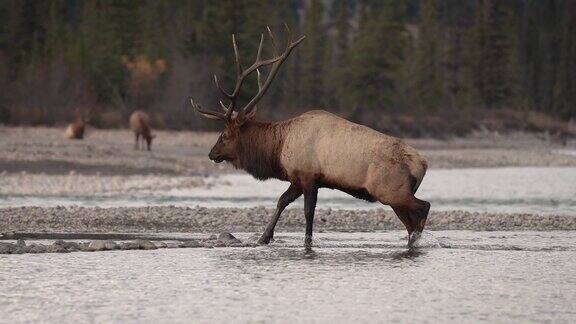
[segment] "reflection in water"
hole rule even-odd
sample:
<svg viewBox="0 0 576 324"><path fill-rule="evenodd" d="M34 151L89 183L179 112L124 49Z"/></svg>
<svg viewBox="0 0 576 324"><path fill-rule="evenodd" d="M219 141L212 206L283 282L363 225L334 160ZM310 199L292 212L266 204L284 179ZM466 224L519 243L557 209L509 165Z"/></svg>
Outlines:
<svg viewBox="0 0 576 324"><path fill-rule="evenodd" d="M434 232L434 238L440 244L407 250L404 230L374 233L318 233L312 249L303 248L303 234L277 233L277 241L270 245L251 248L205 248L32 255L0 255L0 322L197 322L202 323L225 322L460 322L575 322L576 313L572 311L576 292L576 237L568 232L482 232L456 231ZM245 241L252 233L238 233L237 237ZM167 237L172 234L158 234Z"/></svg>

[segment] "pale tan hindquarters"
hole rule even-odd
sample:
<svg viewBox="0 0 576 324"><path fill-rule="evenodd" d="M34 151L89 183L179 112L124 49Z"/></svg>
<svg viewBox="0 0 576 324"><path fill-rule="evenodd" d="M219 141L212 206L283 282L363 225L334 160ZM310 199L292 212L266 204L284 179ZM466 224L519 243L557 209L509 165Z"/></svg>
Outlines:
<svg viewBox="0 0 576 324"><path fill-rule="evenodd" d="M145 112L140 111L136 111L131 114L129 121L130 127L132 131L136 134L148 135L150 132L149 124L150 126L149 117Z"/></svg>
<svg viewBox="0 0 576 324"><path fill-rule="evenodd" d="M409 245L413 244L424 228L430 207L428 202L418 199L414 195L426 172L427 163L415 150L398 139L378 132L367 127L353 123L323 111L312 111L289 120L281 152L280 163L284 169L288 180L294 185L304 188L312 186L339 189L356 197L370 201L377 201L391 206L408 231L409 237Z"/></svg>
<svg viewBox="0 0 576 324"><path fill-rule="evenodd" d="M325 111L311 111L290 120L283 146L280 160L289 179L308 177L323 181L327 186L346 191L367 191L374 199L393 206L399 199L406 199L407 195L412 196L426 172L426 162L415 150L398 139L346 120Z"/></svg>

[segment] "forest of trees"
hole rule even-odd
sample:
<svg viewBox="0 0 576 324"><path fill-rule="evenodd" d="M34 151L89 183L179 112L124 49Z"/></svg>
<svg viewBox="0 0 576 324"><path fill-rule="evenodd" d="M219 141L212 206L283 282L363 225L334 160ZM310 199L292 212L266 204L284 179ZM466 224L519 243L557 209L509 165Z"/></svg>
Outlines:
<svg viewBox="0 0 576 324"><path fill-rule="evenodd" d="M217 73L225 86L231 87L235 79L231 35L236 34L243 62L248 65L254 58L260 34L268 24L281 42L285 39L283 23L290 25L295 35L306 35L306 39L285 63L261 105L260 117L283 118L313 108L322 108L381 129L394 127L386 124L386 116L426 117L436 120L496 112L540 112L566 121L576 116L576 1L564 0L202 0L157 1L153 0L1 0L0 8L0 123L57 125L69 121L80 113L92 112L92 124L102 127L124 127L127 114L136 108L150 112L157 127L204 129L215 127L193 113L188 100L193 97L204 106L216 108L219 98L211 74ZM244 100L258 89L254 79L241 92Z"/></svg>

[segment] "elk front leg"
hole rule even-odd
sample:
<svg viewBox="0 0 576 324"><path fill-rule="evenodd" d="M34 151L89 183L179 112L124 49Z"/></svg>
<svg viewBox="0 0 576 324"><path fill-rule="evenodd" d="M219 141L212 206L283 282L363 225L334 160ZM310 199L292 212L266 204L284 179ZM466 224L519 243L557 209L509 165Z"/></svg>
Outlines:
<svg viewBox="0 0 576 324"><path fill-rule="evenodd" d="M316 186L312 186L314 187L304 190L304 209L306 222L305 245L307 247L312 247L313 224L315 209L317 200L317 196L318 190Z"/></svg>
<svg viewBox="0 0 576 324"><path fill-rule="evenodd" d="M292 184L291 184L289 188L281 195L278 201L276 210L271 220L267 226L264 232L258 241L259 244L268 244L273 237L275 227L283 211L287 206L298 198L302 195L302 189Z"/></svg>
<svg viewBox="0 0 576 324"><path fill-rule="evenodd" d="M139 134L135 134L135 144L134 149L137 150L139 149Z"/></svg>

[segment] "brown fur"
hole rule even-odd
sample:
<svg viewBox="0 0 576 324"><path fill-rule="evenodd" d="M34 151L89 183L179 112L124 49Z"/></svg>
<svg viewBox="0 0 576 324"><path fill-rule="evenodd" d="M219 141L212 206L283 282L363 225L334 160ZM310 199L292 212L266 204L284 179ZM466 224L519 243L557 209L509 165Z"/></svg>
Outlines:
<svg viewBox="0 0 576 324"><path fill-rule="evenodd" d="M66 129L65 133L65 137L69 139L83 139L85 130L86 124L84 121L79 119L77 121L70 123Z"/></svg>
<svg viewBox="0 0 576 324"><path fill-rule="evenodd" d="M286 174L280 163L279 157L283 142L285 125L284 123L272 123L253 121L249 121L240 128L239 140L237 149L238 159L235 167L245 170L256 178L262 180L273 178L286 180Z"/></svg>
<svg viewBox="0 0 576 324"><path fill-rule="evenodd" d="M217 162L229 161L237 168L243 169L258 179L275 178L290 182L295 189L302 192L315 207L317 188L327 188L340 190L358 198L372 202L377 201L393 207L409 233L423 230L430 204L413 196L424 177L428 164L415 150L398 139L382 134L364 126L352 123L329 113L322 111L312 111L288 120L279 122L270 122L247 120L240 123L233 119L228 122L225 130L210 153L210 158ZM313 218L313 207L308 207L307 215ZM273 233L269 232L263 238L263 242L268 241ZM310 224L307 228L307 236L311 229Z"/></svg>
<svg viewBox="0 0 576 324"><path fill-rule="evenodd" d="M132 113L129 120L130 127L134 134L136 139L136 143L135 147L138 148L139 144L139 138L140 136L146 141L148 150L152 149L151 148L151 142L154 137L151 133L149 116L144 112L136 110Z"/></svg>

